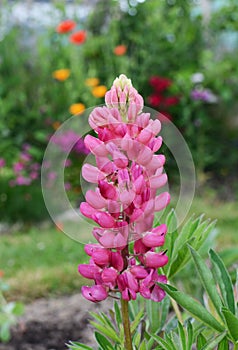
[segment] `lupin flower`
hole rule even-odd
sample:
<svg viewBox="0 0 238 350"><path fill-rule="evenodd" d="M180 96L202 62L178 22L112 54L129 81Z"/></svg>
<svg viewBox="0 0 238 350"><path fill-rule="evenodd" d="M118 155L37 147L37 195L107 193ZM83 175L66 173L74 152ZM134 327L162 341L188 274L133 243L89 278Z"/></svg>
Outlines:
<svg viewBox="0 0 238 350"><path fill-rule="evenodd" d="M155 154L161 147L162 139L158 134L161 128L160 120L152 120L149 113L143 113L143 99L125 75L122 75L114 81L112 88L105 95L106 107L96 107L89 116L89 123L96 133L97 137L89 135L85 138L85 144L95 157L97 167L87 164L83 165L82 174L85 180L94 184L96 189L87 191L86 196L86 202L81 203L80 209L82 214L100 226L93 229L93 235L99 243L85 245L85 251L90 257L90 264L80 264L78 270L84 277L94 280L95 286L82 288L83 297L94 302L103 300L112 293L120 292L123 300L136 299L138 292L144 297L157 301L161 301L166 293L155 283L160 282L166 283L166 276L158 274L157 269L163 266L169 261L163 249L167 227L163 224L153 229L154 212L163 210L168 204L171 196L165 191L157 195L157 189L163 187L167 181L167 176L163 171L165 160L164 155Z"/></svg>

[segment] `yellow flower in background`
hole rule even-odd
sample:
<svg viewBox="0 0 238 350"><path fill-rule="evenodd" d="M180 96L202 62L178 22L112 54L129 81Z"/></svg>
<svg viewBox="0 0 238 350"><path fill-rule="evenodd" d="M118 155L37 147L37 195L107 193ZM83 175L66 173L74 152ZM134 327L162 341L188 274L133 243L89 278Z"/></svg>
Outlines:
<svg viewBox="0 0 238 350"><path fill-rule="evenodd" d="M92 90L92 92L93 96L99 98L104 97L107 91L107 87L103 85L101 85L94 87Z"/></svg>
<svg viewBox="0 0 238 350"><path fill-rule="evenodd" d="M74 103L76 104L72 104L69 109L70 113L73 115L79 114L83 112L85 109L85 105L81 103Z"/></svg>
<svg viewBox="0 0 238 350"><path fill-rule="evenodd" d="M61 125L62 124L58 121L56 121L52 123L52 126L54 130L57 130Z"/></svg>
<svg viewBox="0 0 238 350"><path fill-rule="evenodd" d="M100 81L98 78L89 78L85 80L85 85L90 87L94 87L98 85Z"/></svg>
<svg viewBox="0 0 238 350"><path fill-rule="evenodd" d="M68 69L58 69L60 70L55 70L52 74L53 78L54 78L59 81L65 81L70 75L70 70Z"/></svg>

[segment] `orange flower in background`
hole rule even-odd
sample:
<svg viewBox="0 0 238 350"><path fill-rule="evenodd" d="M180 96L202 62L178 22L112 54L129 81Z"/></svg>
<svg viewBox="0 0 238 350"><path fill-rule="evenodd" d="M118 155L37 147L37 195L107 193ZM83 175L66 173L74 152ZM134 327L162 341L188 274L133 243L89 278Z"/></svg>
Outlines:
<svg viewBox="0 0 238 350"><path fill-rule="evenodd" d="M52 123L52 126L54 130L57 130L61 125L62 124L58 121L54 121L56 122Z"/></svg>
<svg viewBox="0 0 238 350"><path fill-rule="evenodd" d="M92 89L92 93L94 97L100 98L104 97L107 91L107 87L103 85L98 85L100 86L97 86Z"/></svg>
<svg viewBox="0 0 238 350"><path fill-rule="evenodd" d="M118 56L120 56L124 55L127 51L127 47L124 45L119 45L115 47L114 50L114 54Z"/></svg>
<svg viewBox="0 0 238 350"><path fill-rule="evenodd" d="M4 271L0 270L0 277L1 279L4 275Z"/></svg>
<svg viewBox="0 0 238 350"><path fill-rule="evenodd" d="M64 227L63 223L61 222L56 222L55 225L56 230L59 232L63 231Z"/></svg>
<svg viewBox="0 0 238 350"><path fill-rule="evenodd" d="M70 70L68 69L58 69L60 70L55 70L52 74L53 78L54 78L59 81L65 81L70 75Z"/></svg>
<svg viewBox="0 0 238 350"><path fill-rule="evenodd" d="M64 20L66 21L62 21L56 28L56 31L61 34L67 33L71 31L75 28L76 24L73 20Z"/></svg>
<svg viewBox="0 0 238 350"><path fill-rule="evenodd" d="M100 81L99 80L98 78L89 78L85 80L85 85L90 87L94 87L98 85Z"/></svg>
<svg viewBox="0 0 238 350"><path fill-rule="evenodd" d="M75 33L71 34L69 38L70 42L76 45L80 45L84 43L86 39L86 31L82 30L81 31L73 32Z"/></svg>
<svg viewBox="0 0 238 350"><path fill-rule="evenodd" d="M72 104L69 109L69 110L72 115L76 115L82 113L85 109L85 105L81 103L75 103L77 104Z"/></svg>

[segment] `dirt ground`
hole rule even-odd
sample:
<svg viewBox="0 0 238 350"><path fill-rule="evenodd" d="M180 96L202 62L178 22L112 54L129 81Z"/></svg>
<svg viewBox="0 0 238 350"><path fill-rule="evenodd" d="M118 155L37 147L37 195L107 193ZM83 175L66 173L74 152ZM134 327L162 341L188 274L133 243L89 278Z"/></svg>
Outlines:
<svg viewBox="0 0 238 350"><path fill-rule="evenodd" d="M71 296L67 296L51 299L42 299L35 301L31 304L26 306L24 315L19 319L18 323L12 330L12 340L7 344L0 343L0 350L64 350L69 348L65 345L69 340L82 342L87 345L92 346L93 350L97 348L94 341L93 334L93 330L89 323L89 311L107 310L111 305L110 301L107 301L95 304L85 300L80 294Z"/></svg>

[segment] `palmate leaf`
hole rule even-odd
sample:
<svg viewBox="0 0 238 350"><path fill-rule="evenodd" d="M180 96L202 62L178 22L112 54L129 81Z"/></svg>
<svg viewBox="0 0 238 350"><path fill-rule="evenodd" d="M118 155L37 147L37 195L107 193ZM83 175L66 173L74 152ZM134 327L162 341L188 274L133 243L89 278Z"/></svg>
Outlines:
<svg viewBox="0 0 238 350"><path fill-rule="evenodd" d="M235 314L235 305L233 289L231 278L222 260L216 252L211 249L209 252L213 266L214 266L213 273L214 277L216 280L216 282L219 286L225 306L234 314Z"/></svg>
<svg viewBox="0 0 238 350"><path fill-rule="evenodd" d="M207 266L200 255L190 246L188 246L189 248L194 262L198 273L202 284L204 288L211 300L218 314L221 316L221 307L223 306L219 295L217 290L216 285L211 272L208 268Z"/></svg>
<svg viewBox="0 0 238 350"><path fill-rule="evenodd" d="M198 250L202 245L214 227L216 222L210 222L210 219L206 220L207 221L202 222L203 216L202 214L199 218L193 220L193 216L186 222L178 236L177 236L173 242L170 259L165 271L169 279L170 279L180 270L186 265L191 258L191 256L187 247L187 244L191 245L194 249ZM172 243L170 238L168 244ZM171 247L168 248L169 252Z"/></svg>
<svg viewBox="0 0 238 350"><path fill-rule="evenodd" d="M170 342L169 342L158 336L154 334L151 334L151 335L154 339L161 347L162 349L167 350L177 350L175 346L171 345Z"/></svg>
<svg viewBox="0 0 238 350"><path fill-rule="evenodd" d="M194 317L201 321L208 326L220 332L224 332L224 326L219 323L200 303L188 295L184 293L179 291L174 287L173 286L160 283L157 283L164 291L180 305L185 309Z"/></svg>

